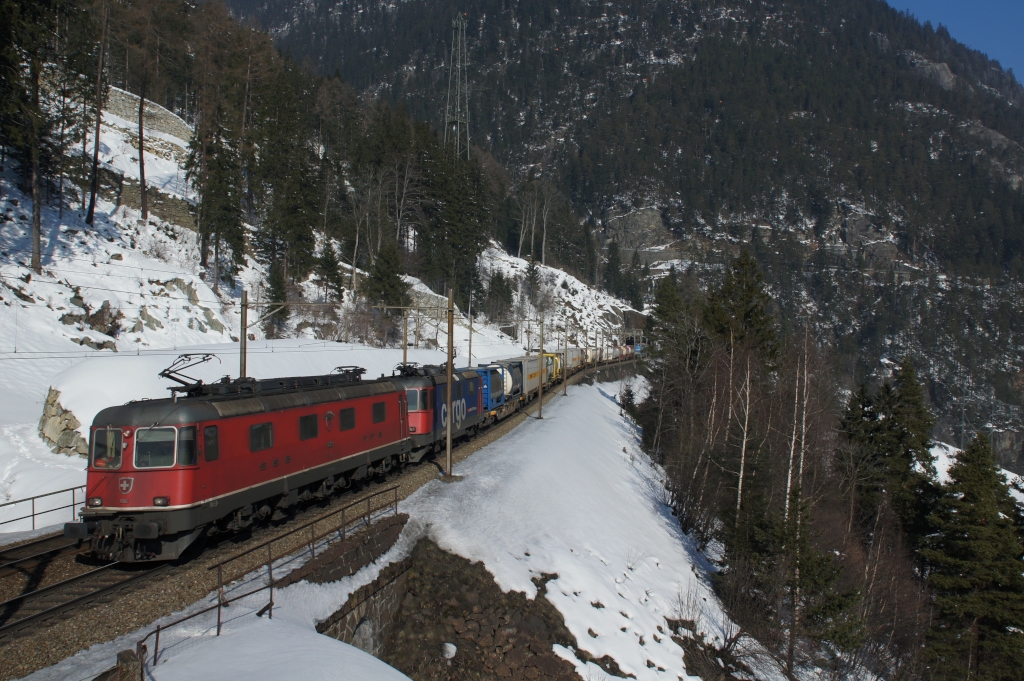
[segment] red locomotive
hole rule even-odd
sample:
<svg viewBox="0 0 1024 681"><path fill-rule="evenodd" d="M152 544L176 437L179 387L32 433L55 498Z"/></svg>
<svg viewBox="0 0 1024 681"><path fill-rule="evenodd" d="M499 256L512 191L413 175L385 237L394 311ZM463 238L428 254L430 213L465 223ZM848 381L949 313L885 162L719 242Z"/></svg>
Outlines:
<svg viewBox="0 0 1024 681"><path fill-rule="evenodd" d="M355 481L386 473L401 462L417 461L444 439L443 417L446 377L437 371L363 381L361 368L341 367L330 375L263 380L243 379L207 384L180 380L178 370L199 362L189 357L161 374L183 384L184 397L138 401L100 411L91 428L86 504L79 523L65 524L66 536L90 539L94 557L131 562L175 559L205 531L234 532L305 501L325 497ZM456 423L455 438L477 427L481 411L479 374L465 369L455 374Z"/></svg>

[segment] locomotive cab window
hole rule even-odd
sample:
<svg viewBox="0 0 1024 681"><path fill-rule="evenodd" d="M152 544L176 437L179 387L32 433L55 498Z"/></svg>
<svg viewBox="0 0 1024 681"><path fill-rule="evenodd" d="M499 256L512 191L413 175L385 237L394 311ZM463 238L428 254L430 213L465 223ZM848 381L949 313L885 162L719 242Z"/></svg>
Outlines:
<svg viewBox="0 0 1024 681"><path fill-rule="evenodd" d="M339 431L345 431L354 429L356 425L355 408L347 408L338 411Z"/></svg>
<svg viewBox="0 0 1024 681"><path fill-rule="evenodd" d="M203 431L204 447L204 457L207 462L216 461L219 457L218 432L217 426L206 426Z"/></svg>
<svg viewBox="0 0 1024 681"><path fill-rule="evenodd" d="M299 417L299 430L300 440L306 440L318 437L318 416L314 414Z"/></svg>
<svg viewBox="0 0 1024 681"><path fill-rule="evenodd" d="M171 427L165 428L141 428L137 431L135 449L135 468L157 468L173 466L175 461L175 451L176 429Z"/></svg>
<svg viewBox="0 0 1024 681"><path fill-rule="evenodd" d="M414 389L406 390L407 396L408 411L416 411L420 409L419 402L419 391Z"/></svg>
<svg viewBox="0 0 1024 681"><path fill-rule="evenodd" d="M372 405L372 420L374 424L386 421L386 402L377 402Z"/></svg>
<svg viewBox="0 0 1024 681"><path fill-rule="evenodd" d="M97 429L93 431L92 464L94 468L113 469L121 468L122 444L122 432L118 429Z"/></svg>
<svg viewBox="0 0 1024 681"><path fill-rule="evenodd" d="M254 425L250 427L250 452L256 452L266 450L273 447L273 424L270 422Z"/></svg>
<svg viewBox="0 0 1024 681"><path fill-rule="evenodd" d="M198 455L196 437L196 428L192 426L180 428L178 435L177 460L178 465L185 466L192 466L198 464Z"/></svg>

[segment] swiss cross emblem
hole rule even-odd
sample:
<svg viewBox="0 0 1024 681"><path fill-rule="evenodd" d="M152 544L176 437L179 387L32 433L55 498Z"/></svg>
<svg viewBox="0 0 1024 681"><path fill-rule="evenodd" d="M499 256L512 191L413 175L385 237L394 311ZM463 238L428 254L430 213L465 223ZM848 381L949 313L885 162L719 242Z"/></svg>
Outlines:
<svg viewBox="0 0 1024 681"><path fill-rule="evenodd" d="M132 489L134 481L134 478L130 477L123 477L119 479L119 489L122 494L128 494Z"/></svg>

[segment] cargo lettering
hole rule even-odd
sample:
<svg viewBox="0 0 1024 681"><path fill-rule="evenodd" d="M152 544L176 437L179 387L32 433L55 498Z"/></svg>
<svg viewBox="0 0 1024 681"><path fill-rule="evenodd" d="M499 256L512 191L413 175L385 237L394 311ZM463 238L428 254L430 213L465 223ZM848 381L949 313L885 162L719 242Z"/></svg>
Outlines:
<svg viewBox="0 0 1024 681"><path fill-rule="evenodd" d="M453 400L452 407L456 428L460 426L462 422L466 417L467 413L467 405L465 399ZM447 426L447 404L442 404L441 409L441 418L442 426Z"/></svg>

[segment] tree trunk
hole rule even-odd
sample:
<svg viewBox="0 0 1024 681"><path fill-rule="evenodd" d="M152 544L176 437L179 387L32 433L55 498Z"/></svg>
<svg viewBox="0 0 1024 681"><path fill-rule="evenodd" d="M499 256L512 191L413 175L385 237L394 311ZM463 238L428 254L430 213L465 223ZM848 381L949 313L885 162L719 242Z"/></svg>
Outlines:
<svg viewBox="0 0 1024 681"><path fill-rule="evenodd" d="M214 293L219 293L219 245L220 241L218 232L214 236L214 250L213 279L214 279L213 286Z"/></svg>
<svg viewBox="0 0 1024 681"><path fill-rule="evenodd" d="M59 170L58 205L58 216L59 220L63 220L64 194L64 164L66 156L65 147L67 112L67 87L66 82L62 82L61 89L61 110L60 139L60 149L61 157L58 163Z"/></svg>
<svg viewBox="0 0 1024 681"><path fill-rule="evenodd" d="M546 191L543 198L542 217L542 236L541 259L541 264L546 265L546 236L548 220L551 204L551 198L548 191Z"/></svg>
<svg viewBox="0 0 1024 681"><path fill-rule="evenodd" d="M797 426L799 402L800 374L800 366L798 361L796 371L796 375L794 395L793 420L787 474L786 493L784 511L784 521L788 521L792 490L793 472L795 457L797 437Z"/></svg>
<svg viewBox="0 0 1024 681"><path fill-rule="evenodd" d="M356 288L357 257L359 241L359 232L358 221L356 225L356 230L352 260L352 266L351 287L353 304L355 302Z"/></svg>
<svg viewBox="0 0 1024 681"><path fill-rule="evenodd" d="M146 97L146 85L144 80L140 93L138 119L139 149L140 201L140 214L143 221L148 221L148 208L146 190L145 162L144 155L144 113Z"/></svg>
<svg viewBox="0 0 1024 681"><path fill-rule="evenodd" d="M32 246L31 267L37 274L41 274L41 222L40 161L41 147L40 132L41 126L35 116L42 116L40 105L40 74L41 66L36 58L30 63L32 86L33 119L30 124L32 128L30 135L30 170L31 194L33 205L32 232Z"/></svg>
<svg viewBox="0 0 1024 681"><path fill-rule="evenodd" d="M108 11L104 3L102 7L103 20L101 26L101 35L99 49L95 98L96 122L92 166L90 199L85 222L91 226L94 222L94 218L98 188L98 161L102 112L103 75L104 57L108 16Z"/></svg>
<svg viewBox="0 0 1024 681"><path fill-rule="evenodd" d="M749 440L750 394L751 389L750 382L750 361L748 356L747 361L745 381L743 391L744 406L740 458L740 463L738 475L738 482L735 526L739 527L745 469L745 465L746 453Z"/></svg>

